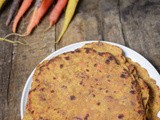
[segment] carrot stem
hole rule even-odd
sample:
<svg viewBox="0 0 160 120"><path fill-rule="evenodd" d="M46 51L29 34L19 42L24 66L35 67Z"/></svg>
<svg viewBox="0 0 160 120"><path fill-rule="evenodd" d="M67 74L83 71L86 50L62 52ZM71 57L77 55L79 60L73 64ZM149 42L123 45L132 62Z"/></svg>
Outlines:
<svg viewBox="0 0 160 120"><path fill-rule="evenodd" d="M15 36L24 37L28 35L24 33L24 34L12 33L11 33L7 35L3 38L7 38L14 35Z"/></svg>
<svg viewBox="0 0 160 120"><path fill-rule="evenodd" d="M25 43L18 41L14 41L4 38L0 38L0 41L3 41L14 44L18 44L27 45L26 41Z"/></svg>

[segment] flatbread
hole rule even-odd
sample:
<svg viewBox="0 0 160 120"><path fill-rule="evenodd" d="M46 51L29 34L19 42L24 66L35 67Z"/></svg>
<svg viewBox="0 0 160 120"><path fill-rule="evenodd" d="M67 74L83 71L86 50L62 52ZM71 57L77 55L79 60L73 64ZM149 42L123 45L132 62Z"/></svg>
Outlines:
<svg viewBox="0 0 160 120"><path fill-rule="evenodd" d="M144 107L147 108L147 104L149 97L149 91L148 87L144 81L140 78L139 78L137 73L133 65L129 63L126 66L126 59L124 55L123 54L123 53L122 49L116 46L100 42L92 42L94 43L90 43L83 46L83 48L92 48L97 51L100 52L108 52L115 56L115 57L119 64L123 65L127 69L131 72L136 79L141 88L144 88L140 90L142 91L141 92L143 100Z"/></svg>
<svg viewBox="0 0 160 120"><path fill-rule="evenodd" d="M127 58L127 62L128 62L134 65L138 73L138 77L139 75L143 80L144 78L145 84L146 82L150 90L148 106L147 118L150 120L160 120L160 118L157 117L157 114L160 110L160 88L156 85L156 81L149 77L149 75L147 71L147 70L142 67L137 63L133 62L131 59Z"/></svg>
<svg viewBox="0 0 160 120"><path fill-rule="evenodd" d="M43 62L42 64L38 66L34 74L32 86L29 95L25 114L23 120L87 120L116 120L120 119L127 120L145 120L145 110L143 106L140 88L136 81L128 71L122 66L117 63L114 56L109 53L101 53L96 51L92 49L87 48L85 49L80 49L60 55L48 61Z"/></svg>

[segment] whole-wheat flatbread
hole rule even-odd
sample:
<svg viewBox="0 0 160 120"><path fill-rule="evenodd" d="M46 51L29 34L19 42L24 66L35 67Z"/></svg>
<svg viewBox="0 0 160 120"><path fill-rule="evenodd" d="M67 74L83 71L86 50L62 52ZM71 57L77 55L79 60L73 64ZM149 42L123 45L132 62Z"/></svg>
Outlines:
<svg viewBox="0 0 160 120"><path fill-rule="evenodd" d="M91 49L87 48L85 49L80 49L60 55L48 61L43 62L42 64L38 66L34 74L32 86L29 95L26 109L24 117L24 120L88 120L116 120L120 119L127 120L145 120L145 110L143 106L140 88L136 81L128 71L122 66L118 64L113 55L109 53L101 53Z"/></svg>

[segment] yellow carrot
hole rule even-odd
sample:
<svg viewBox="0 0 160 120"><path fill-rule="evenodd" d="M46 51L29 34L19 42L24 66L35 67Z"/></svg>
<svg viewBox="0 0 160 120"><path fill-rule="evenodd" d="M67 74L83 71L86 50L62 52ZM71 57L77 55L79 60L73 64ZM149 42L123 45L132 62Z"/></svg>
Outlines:
<svg viewBox="0 0 160 120"><path fill-rule="evenodd" d="M1 9L6 0L0 0L0 9Z"/></svg>
<svg viewBox="0 0 160 120"><path fill-rule="evenodd" d="M79 0L69 0L66 11L65 16L63 27L61 32L59 36L57 41L55 42L58 43L63 35L67 29L72 18L76 9L77 5Z"/></svg>

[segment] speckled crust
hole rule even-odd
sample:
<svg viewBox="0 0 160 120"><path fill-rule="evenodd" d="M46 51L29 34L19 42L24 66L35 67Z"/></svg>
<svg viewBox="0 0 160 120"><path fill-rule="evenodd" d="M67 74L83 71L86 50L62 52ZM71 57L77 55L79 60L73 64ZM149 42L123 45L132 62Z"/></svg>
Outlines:
<svg viewBox="0 0 160 120"><path fill-rule="evenodd" d="M93 43L85 45L84 47L93 48L98 51L103 52L108 52L114 55L121 65L125 64L124 65L124 67L126 66L130 72L137 80L141 88L142 95L143 101L143 103L145 107L147 114L147 119L152 120L160 120L157 116L158 111L160 111L160 89L156 84L155 80L149 77L147 70L143 68L137 63L133 62L131 59L123 57L123 53L121 49L115 46L99 42L100 43Z"/></svg>
<svg viewBox="0 0 160 120"><path fill-rule="evenodd" d="M143 80L140 78L139 77L134 66L132 64L128 63L125 62L127 62L125 56L124 57L122 49L116 46L100 42L92 42L94 43L90 43L83 46L83 48L92 48L97 51L100 52L108 52L115 56L115 57L119 64L120 64L124 67L132 74L133 74L133 77L136 78L137 81L141 88L144 88L142 89L141 90L141 95L142 93L144 107L147 108L147 104L149 97L149 91L148 87L144 81L145 80Z"/></svg>
<svg viewBox="0 0 160 120"><path fill-rule="evenodd" d="M157 119L157 114L159 110L160 112L160 89L156 84L155 80L154 80L151 78L150 78L148 73L146 69L142 68L139 64L132 61L131 59L127 58L127 62L133 64L135 67L138 73L138 77L139 75L147 84L150 90L150 93L148 105L148 109L147 118L150 120L160 120L158 117Z"/></svg>
<svg viewBox="0 0 160 120"><path fill-rule="evenodd" d="M145 113L140 92L140 88L136 81L126 69L122 66L117 64L116 58L109 53L99 53L92 49L87 48L85 49L77 49L76 51L63 54L56 57L46 62L44 62L39 66L37 68L34 75L31 90L29 94L24 120L122 120L145 120Z"/></svg>

